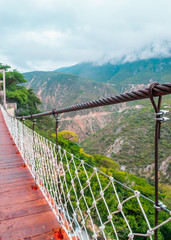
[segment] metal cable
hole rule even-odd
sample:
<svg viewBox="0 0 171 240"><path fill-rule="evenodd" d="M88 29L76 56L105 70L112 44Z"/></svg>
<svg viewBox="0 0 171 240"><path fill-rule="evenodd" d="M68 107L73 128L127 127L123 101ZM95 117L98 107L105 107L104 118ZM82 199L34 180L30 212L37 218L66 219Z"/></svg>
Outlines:
<svg viewBox="0 0 171 240"><path fill-rule="evenodd" d="M149 88L145 89L141 89L137 91L133 91L129 93L125 93L118 95L101 99L79 104L64 108L46 112L36 114L25 116L24 117L25 119L35 118L49 115L58 114L86 109L115 104L131 101L143 99L150 98L149 92ZM171 83L167 83L163 84L160 84L154 87L153 90L153 96L155 97L165 95L167 95L171 93ZM17 119L22 119L23 117L23 116L21 117L17 117Z"/></svg>

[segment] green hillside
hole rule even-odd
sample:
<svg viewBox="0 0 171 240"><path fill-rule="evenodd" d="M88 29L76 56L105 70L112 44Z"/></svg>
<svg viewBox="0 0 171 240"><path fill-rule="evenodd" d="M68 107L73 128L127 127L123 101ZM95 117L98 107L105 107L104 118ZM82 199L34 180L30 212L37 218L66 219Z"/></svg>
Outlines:
<svg viewBox="0 0 171 240"><path fill-rule="evenodd" d="M90 78L97 81L106 82L113 84L117 87L117 89L121 90L122 86L126 84L147 84L150 80L162 82L169 82L171 78L171 58L157 58L155 59L141 60L133 62L129 62L121 64L110 64L110 63L98 66L92 63L85 63L79 64L69 67L58 69L54 71L74 74Z"/></svg>
<svg viewBox="0 0 171 240"><path fill-rule="evenodd" d="M117 73L119 69L119 66L117 65L110 64L110 63L98 66L98 65L91 63L81 63L73 66L61 68L54 71L57 72L61 72L71 74L73 74L90 78L91 79L101 82L106 82L113 77L113 75Z"/></svg>
<svg viewBox="0 0 171 240"><path fill-rule="evenodd" d="M90 136L80 143L83 148L84 148L87 153L92 154L96 153L108 156L121 165L128 171L140 175L150 179L154 177L154 166L152 170L143 171L146 167L154 163L154 134L155 128L154 111L149 99L145 101L134 102L131 107L127 108L120 113L113 113L113 121L101 130ZM167 160L166 165L164 169L160 171L160 181L163 182L171 183L170 174L171 176L171 121L162 124L159 154L160 167L162 162ZM171 96L164 96L163 99L164 108L171 110ZM135 108L134 104L142 104L138 106L141 108ZM171 119L171 111L168 115ZM142 170L140 173L140 168Z"/></svg>
<svg viewBox="0 0 171 240"><path fill-rule="evenodd" d="M161 83L166 82L170 82L171 76L171 58L167 58L163 59L151 59L138 61L130 63L126 63L120 66L120 70L108 81L111 83L113 83L117 84L117 88L121 88L123 85L128 84L148 84L150 80L155 81L157 81Z"/></svg>

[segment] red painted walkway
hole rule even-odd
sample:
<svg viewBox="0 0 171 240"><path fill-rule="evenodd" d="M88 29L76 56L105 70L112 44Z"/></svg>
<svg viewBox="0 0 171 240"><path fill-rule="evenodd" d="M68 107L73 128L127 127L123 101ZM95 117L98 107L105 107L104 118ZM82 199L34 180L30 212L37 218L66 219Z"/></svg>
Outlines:
<svg viewBox="0 0 171 240"><path fill-rule="evenodd" d="M25 167L23 167L24 162L15 145L10 135L3 119L2 114L0 110L0 240L30 239L39 240L45 240L62 239L57 237L56 238L59 228L59 224L53 212L49 206L43 195L40 190L41 189L33 190L32 187L34 184L34 180L28 169Z"/></svg>

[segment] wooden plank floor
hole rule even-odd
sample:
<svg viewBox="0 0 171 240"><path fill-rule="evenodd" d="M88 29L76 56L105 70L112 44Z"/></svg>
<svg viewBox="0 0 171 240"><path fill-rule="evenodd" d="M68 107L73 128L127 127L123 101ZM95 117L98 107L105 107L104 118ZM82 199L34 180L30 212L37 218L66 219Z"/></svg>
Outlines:
<svg viewBox="0 0 171 240"><path fill-rule="evenodd" d="M10 135L3 119L2 114L0 110L0 240L30 239L39 240L37 239L46 240L50 239L53 240L62 239L57 237L57 232L59 228L59 224L53 212L49 206L43 195L39 189L33 191L34 180L28 169L23 167L24 162L15 145Z"/></svg>

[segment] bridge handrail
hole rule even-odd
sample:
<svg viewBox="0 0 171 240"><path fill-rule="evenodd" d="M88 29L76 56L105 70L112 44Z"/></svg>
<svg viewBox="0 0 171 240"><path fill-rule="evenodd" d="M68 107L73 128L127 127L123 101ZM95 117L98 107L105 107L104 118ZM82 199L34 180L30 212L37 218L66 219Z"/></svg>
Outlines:
<svg viewBox="0 0 171 240"><path fill-rule="evenodd" d="M17 117L17 119L23 119L21 118L28 119L35 118L49 115L58 114L88 109L93 108L121 103L131 101L137 100L150 98L149 89L149 88L145 89L141 89L137 91L134 91L120 94L120 95L113 96L101 99L79 104L64 108L60 109L54 109L54 110L36 114L29 115L27 116ZM164 83L166 84L161 84L154 86L153 91L153 96L155 97L165 95L167 95L171 93L171 83Z"/></svg>
<svg viewBox="0 0 171 240"><path fill-rule="evenodd" d="M118 181L114 178L100 171L84 161L76 157L59 146L56 149L56 145L33 131L15 118L13 118L2 108L1 108L5 121L14 140L26 164L34 178L62 226L68 234L69 238L75 237L75 239L84 240L93 239L98 240L100 236L106 240L112 236L112 239L116 238L117 240L122 239L126 233L129 239L131 240L138 236L149 237L151 240L155 230L167 223L171 220L171 216L159 225L152 227L145 212L142 202L142 198L150 201L152 210L153 209L154 201L150 199L129 187ZM124 210L125 204L133 199L137 200L136 208L140 209L147 227L146 233L139 232L133 232ZM128 190L128 195L126 199L122 200L117 190L118 184ZM115 217L120 213L120 218L125 224L120 228L119 233L116 229L118 219L115 223ZM114 198L116 211L113 211L114 207L109 206L110 199L106 198L106 194L110 194L110 198ZM92 203L87 203L86 197L87 193L87 188L91 198ZM106 210L106 215L105 220L100 205L100 210L98 204L101 204ZM110 224L110 237L108 232L105 228L109 227ZM165 207L161 208L171 214L171 212ZM94 182L96 185L96 191L94 190ZM57 157L59 161L59 165L57 162Z"/></svg>
<svg viewBox="0 0 171 240"><path fill-rule="evenodd" d="M155 97L170 94L171 92L171 83L160 84L156 83L153 87L148 89L135 91L114 96L73 106L66 108L54 110L47 112L14 118L9 115L5 109L1 108L5 120L11 134L29 169L59 220L64 228L73 233L74 236L84 240L89 239L90 229L94 233L90 236L94 239L98 239L99 236L103 236L104 239L108 239L105 227L110 223L113 229L113 233L117 240L119 239L119 235L116 230L115 225L112 219L114 215L120 213L126 224L127 229L129 232L128 236L130 240L134 239L134 236L139 236L150 237L151 240L154 233L156 233L158 228L171 220L171 216L161 224L156 223L154 228L151 227L148 219L141 202L140 199L142 197L151 202L156 207L171 213L169 209L162 205L159 207L156 203L139 192L134 190L120 182L96 169L84 161L79 159L72 154L61 148L57 143L56 145L49 141L27 127L18 120L32 119L34 128L34 118L50 115L54 115L56 119L56 124L58 124L58 114L103 106L142 99L149 98L151 99L151 94ZM122 209L125 203L135 197L143 215L148 228L146 233L133 233L130 225ZM113 193L116 197L118 204L118 210L113 212L108 205L108 201L104 196L106 192L110 188L112 188ZM123 201L121 201L117 192L116 183L131 191L131 195ZM106 209L108 216L105 222L97 207L98 201L102 201ZM101 189L99 198L95 194L92 190L91 182L92 177L97 179L99 189ZM93 202L91 208L88 204L84 195L85 189L89 189L92 196ZM84 172L86 179L86 184L84 185L80 179L79 171ZM108 184L104 187L101 181L101 175L107 178ZM91 215L91 211L95 211L98 217L98 221L95 221ZM84 212L80 207L80 201L84 201L86 210ZM70 198L71 191L75 198L76 206L75 205ZM76 190L74 181L77 181L78 186L81 190L80 193ZM91 226L87 231L86 224L86 220ZM97 222L99 222L100 226L97 226ZM87 172L87 168L89 168L89 173ZM71 179L67 182L68 177Z"/></svg>

